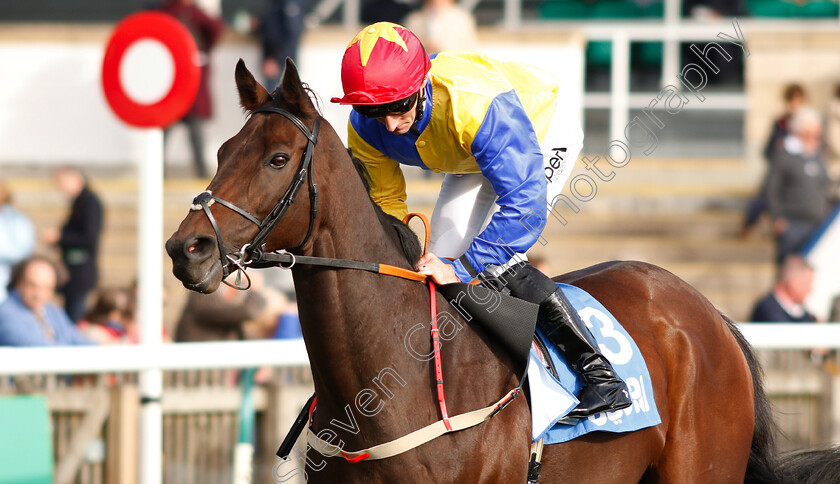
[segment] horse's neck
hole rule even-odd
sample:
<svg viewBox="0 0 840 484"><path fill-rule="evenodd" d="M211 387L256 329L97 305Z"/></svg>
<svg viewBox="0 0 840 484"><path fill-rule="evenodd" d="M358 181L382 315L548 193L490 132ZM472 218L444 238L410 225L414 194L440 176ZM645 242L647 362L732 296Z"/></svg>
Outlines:
<svg viewBox="0 0 840 484"><path fill-rule="evenodd" d="M383 369L411 360L399 336L415 324L429 321L428 289L420 283L354 269L327 269L310 266L296 266L293 271L301 321L319 400L325 405L334 402L339 410L353 401L360 389L370 385ZM337 190L333 186L318 215L318 230L306 255L364 261L407 266L405 257L386 227L380 221L367 194L358 180L344 178L345 189ZM401 367L398 374L411 384L406 364ZM351 165L346 177L358 177ZM418 375L426 382L428 375ZM341 179L333 175L332 180Z"/></svg>

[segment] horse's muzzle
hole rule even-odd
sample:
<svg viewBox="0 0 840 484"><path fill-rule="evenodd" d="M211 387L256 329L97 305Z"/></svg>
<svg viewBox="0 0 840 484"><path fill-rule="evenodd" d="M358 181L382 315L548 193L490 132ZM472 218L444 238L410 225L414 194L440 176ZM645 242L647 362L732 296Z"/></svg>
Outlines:
<svg viewBox="0 0 840 484"><path fill-rule="evenodd" d="M205 293L213 292L221 282L223 272L217 251L216 238L204 234L192 235L185 238L178 237L176 232L165 244L166 250L173 262L173 273L184 285L188 289Z"/></svg>

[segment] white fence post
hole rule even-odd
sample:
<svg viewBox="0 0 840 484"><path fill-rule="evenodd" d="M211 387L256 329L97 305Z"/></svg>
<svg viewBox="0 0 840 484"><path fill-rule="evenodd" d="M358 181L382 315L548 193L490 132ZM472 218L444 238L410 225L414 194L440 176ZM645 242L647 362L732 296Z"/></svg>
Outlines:
<svg viewBox="0 0 840 484"><path fill-rule="evenodd" d="M663 87L669 84L673 78L679 72L680 54L680 42L673 33L678 30L681 16L682 0L665 0L664 9L664 21L663 50L661 80L661 86Z"/></svg>
<svg viewBox="0 0 840 484"><path fill-rule="evenodd" d="M162 304L163 262L162 246L163 236L163 173L164 153L163 130L159 128L147 129L147 153L139 168L140 179L138 213L139 238L138 251L138 284L137 305L140 324L140 342L150 348L160 347L162 342L163 320ZM149 369L140 374L141 415L140 484L160 484L162 480L162 412L160 404L163 389L161 369Z"/></svg>
<svg viewBox="0 0 840 484"><path fill-rule="evenodd" d="M624 138L625 128L628 124L629 116L630 62L630 48L628 36L622 30L613 34L612 43L611 86L610 128L609 132L610 140L619 140Z"/></svg>

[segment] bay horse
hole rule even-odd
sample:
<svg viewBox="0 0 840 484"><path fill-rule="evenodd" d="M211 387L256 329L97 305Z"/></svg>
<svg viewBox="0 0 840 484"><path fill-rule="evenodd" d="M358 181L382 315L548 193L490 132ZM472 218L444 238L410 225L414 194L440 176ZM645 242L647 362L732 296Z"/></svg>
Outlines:
<svg viewBox="0 0 840 484"><path fill-rule="evenodd" d="M649 368L661 424L629 433L594 432L544 449L540 483L708 483L775 482L773 425L756 358L737 328L694 288L664 269L641 262L607 262L555 278L588 291L621 321L640 349ZM283 78L272 94L259 85L240 59L234 74L241 104L250 115L239 132L218 149L218 172L166 244L176 277L189 289L206 293L216 290L224 277L258 247L264 252L285 249L299 258L320 257L383 263L410 270L420 254L417 238L402 222L383 213L370 199L363 175L334 130L320 115L292 61L287 61ZM427 336L406 337L418 323L429 324L430 290L420 282L359 270L296 263L292 268L303 336L309 356L317 400L310 431L332 437L331 442L349 450L362 449L401 437L441 419L432 364L411 354L431 354L432 344ZM391 458L356 462L307 450L309 483L525 483L529 464L531 433L527 398L517 398L491 419L468 429L449 433ZM450 416L488 406L520 383L517 364L494 338L464 321L445 299L436 294L438 309L456 316L456 333L440 347Z"/></svg>

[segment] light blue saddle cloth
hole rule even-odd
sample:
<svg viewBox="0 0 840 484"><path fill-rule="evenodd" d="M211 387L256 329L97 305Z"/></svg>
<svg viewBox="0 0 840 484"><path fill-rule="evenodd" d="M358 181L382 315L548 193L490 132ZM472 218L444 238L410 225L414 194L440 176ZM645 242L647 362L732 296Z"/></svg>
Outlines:
<svg viewBox="0 0 840 484"><path fill-rule="evenodd" d="M554 378L543 366L536 351L532 346L528 374L532 406L532 437L535 441L545 435L545 444L551 444L565 442L593 431L628 432L656 425L661 422L654 399L651 379L642 354L636 344L620 324L605 307L586 292L576 287L557 283L598 342L601 351L610 361L618 374L627 384L633 403L630 407L621 410L596 414L571 425L556 422L569 413L579 403L575 396L583 385L564 358L538 328L537 333L547 345L550 358L559 376L559 380Z"/></svg>

